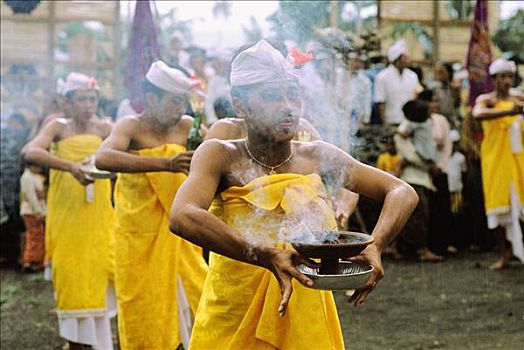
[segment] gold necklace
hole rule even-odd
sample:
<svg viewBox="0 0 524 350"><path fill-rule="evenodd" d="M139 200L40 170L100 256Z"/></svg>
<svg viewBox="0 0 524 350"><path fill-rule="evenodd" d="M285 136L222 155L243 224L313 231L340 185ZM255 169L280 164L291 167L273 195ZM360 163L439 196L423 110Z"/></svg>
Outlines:
<svg viewBox="0 0 524 350"><path fill-rule="evenodd" d="M276 169L288 163L291 159L293 155L293 149L291 149L290 155L282 162L274 166L271 166L264 163L255 158L250 151L248 145L247 141L248 141L246 137L245 144L246 150L248 154L253 161L259 165L268 169L270 169L269 174L270 175L276 174L275 168Z"/></svg>

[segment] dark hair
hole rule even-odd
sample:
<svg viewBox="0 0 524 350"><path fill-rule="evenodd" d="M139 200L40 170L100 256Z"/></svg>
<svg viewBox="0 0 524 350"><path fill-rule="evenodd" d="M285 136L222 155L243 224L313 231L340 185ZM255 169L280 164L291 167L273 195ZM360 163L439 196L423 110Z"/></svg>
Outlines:
<svg viewBox="0 0 524 350"><path fill-rule="evenodd" d="M423 72L421 68L417 66L409 66L408 69L412 70L417 76L420 83L423 84L424 79Z"/></svg>
<svg viewBox="0 0 524 350"><path fill-rule="evenodd" d="M447 62L440 62L439 65L443 67L447 72L448 76L448 82L452 81L453 79L453 68L451 63Z"/></svg>
<svg viewBox="0 0 524 350"><path fill-rule="evenodd" d="M434 94L432 90L426 89L427 90L423 90L420 94L419 92L417 99L421 101L430 102L434 99L433 98Z"/></svg>
<svg viewBox="0 0 524 350"><path fill-rule="evenodd" d="M165 92L164 90L154 85L146 79L145 78L142 82L142 90L144 97L149 93L153 93L154 94L160 99L162 98Z"/></svg>
<svg viewBox="0 0 524 350"><path fill-rule="evenodd" d="M70 90L72 91L68 91L65 95L65 98L69 100L72 100L74 98L76 91L77 90ZM100 98L99 90L93 90L96 92L97 98Z"/></svg>
<svg viewBox="0 0 524 350"><path fill-rule="evenodd" d="M229 117L236 117L236 114L229 100L224 96L220 96L214 101L213 106L216 115L218 119L221 119Z"/></svg>
<svg viewBox="0 0 524 350"><path fill-rule="evenodd" d="M413 100L408 102L401 108L407 120L415 122L423 122L427 120L429 116L429 111L427 102L420 100Z"/></svg>

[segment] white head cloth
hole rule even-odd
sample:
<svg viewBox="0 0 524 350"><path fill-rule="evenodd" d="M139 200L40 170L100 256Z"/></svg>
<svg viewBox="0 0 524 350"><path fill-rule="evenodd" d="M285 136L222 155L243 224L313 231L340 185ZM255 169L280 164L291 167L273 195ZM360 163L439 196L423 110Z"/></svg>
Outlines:
<svg viewBox="0 0 524 350"><path fill-rule="evenodd" d="M399 40L396 42L388 49L387 54L388 61L391 63L398 59L401 55L406 53L407 52L406 43L404 40Z"/></svg>
<svg viewBox="0 0 524 350"><path fill-rule="evenodd" d="M291 63L283 57L281 53L264 40L260 40L257 44L239 53L232 62L230 80L232 86L239 86L260 83L272 83L281 82L298 79L298 74Z"/></svg>
<svg viewBox="0 0 524 350"><path fill-rule="evenodd" d="M449 131L449 136L452 142L458 142L460 139L460 134L457 130L453 129Z"/></svg>
<svg viewBox="0 0 524 350"><path fill-rule="evenodd" d="M161 89L174 94L189 94L198 83L190 79L181 71L177 69L169 67L167 64L162 61L156 61L151 66L146 74L145 78L152 84Z"/></svg>
<svg viewBox="0 0 524 350"><path fill-rule="evenodd" d="M508 72L515 73L516 71L516 67L515 62L507 60L503 58L498 58L497 60L493 61L489 67L489 75L493 75L504 72Z"/></svg>
<svg viewBox="0 0 524 350"><path fill-rule="evenodd" d="M63 93L65 82L62 78L58 78L56 82L56 93L60 95L63 95Z"/></svg>
<svg viewBox="0 0 524 350"><path fill-rule="evenodd" d="M68 92L78 90L99 90L98 84L95 78L86 75L81 73L73 72L68 75L68 76L63 84L61 84L61 93L65 96ZM57 92L58 90L58 81L57 83Z"/></svg>

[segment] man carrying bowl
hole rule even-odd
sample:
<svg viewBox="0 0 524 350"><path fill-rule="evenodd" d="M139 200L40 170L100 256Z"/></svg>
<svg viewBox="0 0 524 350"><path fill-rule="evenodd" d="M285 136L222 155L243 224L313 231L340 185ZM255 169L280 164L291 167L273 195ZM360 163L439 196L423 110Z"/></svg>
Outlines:
<svg viewBox="0 0 524 350"><path fill-rule="evenodd" d="M246 120L247 138L235 140L207 140L194 154L189 177L179 189L171 210L171 230L182 237L213 252L210 257L210 264L189 347L196 349L258 349L345 348L332 292L305 288L312 285L312 280L298 271L296 266L302 264L314 266L313 262L286 248L285 241L304 231L337 230L333 209L328 205L327 191L321 179L335 176L344 188L384 202L380 218L373 232L374 241L356 258L374 266L374 272L364 286L356 291L351 300L355 305L362 304L384 274L380 254L400 230L417 204L417 195L409 185L379 170L363 165L333 145L320 141L308 142L292 141L298 125L300 96L297 75L288 61L266 41L262 40L255 45L243 51L233 60L231 77L233 104L237 114ZM215 209L213 215L207 211L214 198L221 203L220 210Z"/></svg>

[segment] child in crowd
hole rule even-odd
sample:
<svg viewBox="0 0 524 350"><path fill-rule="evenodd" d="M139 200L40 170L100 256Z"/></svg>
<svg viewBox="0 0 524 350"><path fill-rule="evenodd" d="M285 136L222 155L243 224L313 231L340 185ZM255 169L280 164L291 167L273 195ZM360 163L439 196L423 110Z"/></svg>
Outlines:
<svg viewBox="0 0 524 350"><path fill-rule="evenodd" d="M386 148L385 152L381 153L378 157L376 167L381 170L389 173L394 174L398 166L400 161L400 157L397 153L396 146L393 137L388 137L386 144Z"/></svg>
<svg viewBox="0 0 524 350"><path fill-rule="evenodd" d="M33 163L27 163L20 180L20 188L21 192L20 199L20 212L26 228L24 246L22 254L22 268L23 272L36 272L44 269L45 243L45 218L47 209L45 199L44 183L45 179L39 166Z"/></svg>
<svg viewBox="0 0 524 350"><path fill-rule="evenodd" d="M427 102L418 100L413 100L406 103L402 109L406 119L400 124L397 130L398 134L405 138L411 138L415 149L421 159L430 165L434 164L438 157L436 147L431 134L431 122L429 118L430 114Z"/></svg>
<svg viewBox="0 0 524 350"><path fill-rule="evenodd" d="M448 186L450 194L451 224L451 230L455 238L452 243L447 249L449 253L453 253L457 252L457 245L461 243L457 236L457 233L464 232L462 225L463 221L463 196L462 194L464 181L467 169L465 156L460 152L459 147L460 136L459 132L455 130L450 130L450 137L453 142L453 152L448 162L447 168Z"/></svg>

